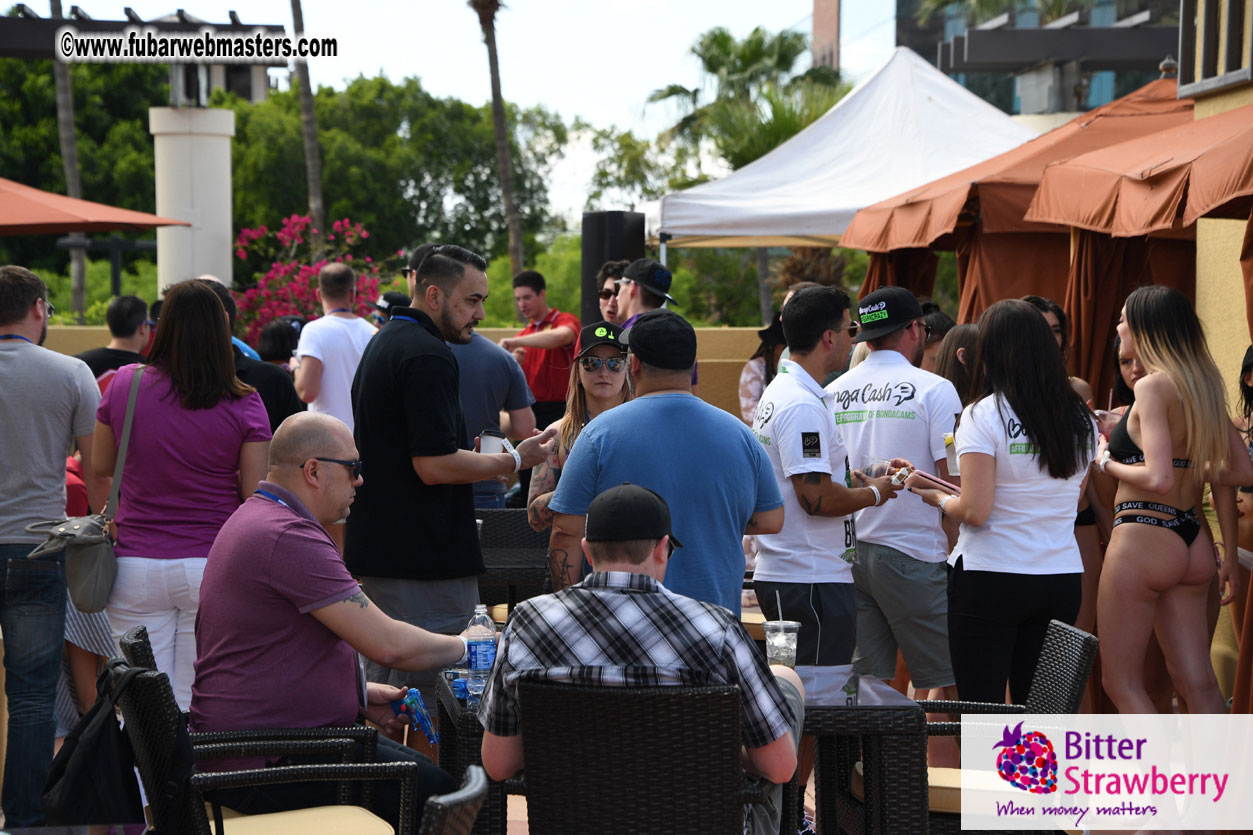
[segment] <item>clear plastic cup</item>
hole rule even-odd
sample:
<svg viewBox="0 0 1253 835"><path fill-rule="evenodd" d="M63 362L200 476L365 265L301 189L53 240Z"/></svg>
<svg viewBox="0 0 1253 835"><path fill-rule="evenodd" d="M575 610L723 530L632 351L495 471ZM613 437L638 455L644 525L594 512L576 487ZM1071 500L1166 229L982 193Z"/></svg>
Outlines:
<svg viewBox="0 0 1253 835"><path fill-rule="evenodd" d="M795 667L798 635L800 627L800 622L778 620L780 621L764 621L763 628L765 635L767 660L769 664L779 664L789 667Z"/></svg>

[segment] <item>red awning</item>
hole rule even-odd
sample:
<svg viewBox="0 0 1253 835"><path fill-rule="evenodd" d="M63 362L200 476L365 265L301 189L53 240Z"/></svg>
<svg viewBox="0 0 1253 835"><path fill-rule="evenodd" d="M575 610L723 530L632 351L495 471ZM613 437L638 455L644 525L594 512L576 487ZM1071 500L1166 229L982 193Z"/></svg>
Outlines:
<svg viewBox="0 0 1253 835"><path fill-rule="evenodd" d="M0 235L49 234L149 229L160 226L190 226L187 222L160 217L147 213L118 208L44 191L9 180L0 178Z"/></svg>
<svg viewBox="0 0 1253 835"><path fill-rule="evenodd" d="M1178 99L1175 79L1159 79L1124 97L1075 118L1068 123L999 156L859 211L841 239L841 246L879 252L918 247L956 248L952 236L960 224L977 219L982 233L1066 232L1055 224L1039 224L1023 218L1048 164L1193 121L1192 99Z"/></svg>
<svg viewBox="0 0 1253 835"><path fill-rule="evenodd" d="M1180 125L1049 165L1025 217L1032 221L1067 225L1120 237L1132 237L1167 231L1182 231L1202 216L1247 219L1253 206L1253 104Z"/></svg>

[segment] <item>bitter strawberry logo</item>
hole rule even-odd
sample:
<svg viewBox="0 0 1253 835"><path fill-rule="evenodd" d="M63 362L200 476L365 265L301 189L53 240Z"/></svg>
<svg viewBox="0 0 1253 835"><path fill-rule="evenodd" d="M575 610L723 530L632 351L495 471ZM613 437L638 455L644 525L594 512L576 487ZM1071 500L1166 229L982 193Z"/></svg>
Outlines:
<svg viewBox="0 0 1253 835"><path fill-rule="evenodd" d="M1002 748L997 757L997 771L1003 780L1024 791L1037 794L1048 794L1056 791L1058 765L1053 745L1044 734L1034 731L1023 734L1021 721L1012 731L1005 725L1002 740L992 747Z"/></svg>

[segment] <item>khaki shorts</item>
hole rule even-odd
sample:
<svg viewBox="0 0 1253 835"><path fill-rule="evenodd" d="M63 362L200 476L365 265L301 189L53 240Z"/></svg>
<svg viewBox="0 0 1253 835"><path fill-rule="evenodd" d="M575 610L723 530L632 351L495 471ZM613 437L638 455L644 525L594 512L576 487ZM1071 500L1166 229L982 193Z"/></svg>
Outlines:
<svg viewBox="0 0 1253 835"><path fill-rule="evenodd" d="M955 684L950 657L947 623L947 566L945 562L929 563L914 559L891 547L869 542L858 542L858 561L852 568L857 604L857 645L852 662L857 672L887 680L894 678L898 648L909 670L913 685L919 689L933 689Z"/></svg>

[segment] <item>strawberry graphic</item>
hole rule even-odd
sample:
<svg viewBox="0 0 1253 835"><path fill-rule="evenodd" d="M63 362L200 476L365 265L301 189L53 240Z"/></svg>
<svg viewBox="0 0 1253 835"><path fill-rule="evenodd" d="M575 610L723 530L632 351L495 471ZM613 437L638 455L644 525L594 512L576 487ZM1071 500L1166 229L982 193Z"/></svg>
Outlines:
<svg viewBox="0 0 1253 835"><path fill-rule="evenodd" d="M1043 733L1033 731L1023 734L1021 721L1012 731L1005 725L1002 740L992 747L1002 749L997 758L997 770L1001 778L1024 791L1037 794L1047 794L1057 791L1057 760L1053 745Z"/></svg>

